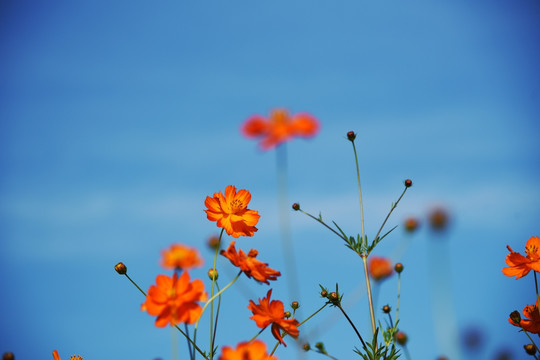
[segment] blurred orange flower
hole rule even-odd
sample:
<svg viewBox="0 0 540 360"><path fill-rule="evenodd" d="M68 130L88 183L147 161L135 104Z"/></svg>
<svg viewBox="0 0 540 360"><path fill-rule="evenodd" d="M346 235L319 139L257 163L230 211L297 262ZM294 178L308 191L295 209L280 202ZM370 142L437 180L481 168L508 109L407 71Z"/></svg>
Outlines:
<svg viewBox="0 0 540 360"><path fill-rule="evenodd" d="M156 278L156 285L152 285L149 289L147 295L146 300L141 307L141 311L147 311L150 315L157 316L155 326L160 327L164 327L168 324L173 326L179 323L185 323L192 324L196 322L202 313L202 308L197 302L207 300L207 295L205 291L203 282L199 280L190 281L189 273L186 270L180 277L175 273L172 278L166 275L158 275Z"/></svg>
<svg viewBox="0 0 540 360"><path fill-rule="evenodd" d="M276 280L281 274L280 272L270 268L267 266L268 264L262 262L257 259L258 251L252 248L247 255L240 249L237 251L235 248L235 241L232 240L227 250L222 250L221 254L230 260L232 264L240 268L249 278L253 277L255 280L269 284L268 280Z"/></svg>
<svg viewBox="0 0 540 360"><path fill-rule="evenodd" d="M285 319L284 305L281 301L277 300L270 301L272 290L269 290L266 297L262 299L259 299L259 303L257 306L251 299L248 307L253 313L250 319L254 320L259 328L265 328L271 324L271 332L276 339L285 346L286 345L281 336L281 330L285 331L286 333L295 338L297 338L299 334L298 326L299 322L295 319Z"/></svg>
<svg viewBox="0 0 540 360"><path fill-rule="evenodd" d="M255 340L250 342L245 342L239 343L235 350L231 347L227 346L223 347L222 354L218 360L277 360L277 357L273 356L270 357L267 353L266 344L259 340Z"/></svg>
<svg viewBox="0 0 540 360"><path fill-rule="evenodd" d="M393 271L392 263L389 259L382 257L373 256L369 258L368 265L368 271L371 277L376 281L380 281L385 279L392 275Z"/></svg>
<svg viewBox="0 0 540 360"><path fill-rule="evenodd" d="M268 119L260 115L255 115L247 119L243 125L241 130L246 137L255 138L262 137L260 145L263 150L271 149L293 137L301 136L302 137L310 137L315 135L319 129L319 124L315 117L306 113L299 113L291 117L285 109L277 109L273 111Z"/></svg>
<svg viewBox="0 0 540 360"><path fill-rule="evenodd" d="M203 261L199 254L198 250L187 246L182 244L173 244L170 248L162 251L162 266L167 269L182 269L184 270L202 266Z"/></svg>
<svg viewBox="0 0 540 360"><path fill-rule="evenodd" d="M515 326L521 327L525 330L530 333L537 334L540 336L540 315L538 307L538 299L535 305L527 305L523 310L523 314L526 319L521 319L519 324L515 322L510 318L508 319L510 323Z"/></svg>
<svg viewBox="0 0 540 360"><path fill-rule="evenodd" d="M235 238L242 236L253 236L254 232L258 230L255 226L258 222L260 216L257 211L247 209L247 205L251 199L251 195L249 191L242 189L237 192L235 187L230 185L225 188L225 196L220 192L214 193L213 197L207 196L205 201L207 218L212 221L217 221L217 226L223 228L227 233Z"/></svg>
<svg viewBox="0 0 540 360"><path fill-rule="evenodd" d="M61 359L57 351L58 350L54 350L52 354L54 359L55 360L61 360ZM77 355L72 355L70 358L70 360L82 360L83 358L81 356Z"/></svg>
<svg viewBox="0 0 540 360"><path fill-rule="evenodd" d="M518 279L528 274L530 270L540 272L540 237L531 237L527 242L525 246L526 257L513 251L508 245L507 248L510 252L505 259L506 264L510 266L502 269L502 271L505 275L510 277L514 276Z"/></svg>

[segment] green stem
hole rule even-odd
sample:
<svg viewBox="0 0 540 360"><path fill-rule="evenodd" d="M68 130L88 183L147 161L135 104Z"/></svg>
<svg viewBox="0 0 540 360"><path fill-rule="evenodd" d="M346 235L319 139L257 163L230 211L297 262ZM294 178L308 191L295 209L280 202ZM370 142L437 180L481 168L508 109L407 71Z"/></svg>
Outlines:
<svg viewBox="0 0 540 360"><path fill-rule="evenodd" d="M237 280L242 273L242 271L239 271L239 272L233 280L217 293L208 300L202 308L201 317L205 310L208 306L210 304L227 289ZM195 326L195 329L197 329L198 325L198 320Z"/></svg>
<svg viewBox="0 0 540 360"><path fill-rule="evenodd" d="M145 297L147 296L145 292L126 274L128 273L124 274L131 282Z"/></svg>
<svg viewBox="0 0 540 360"><path fill-rule="evenodd" d="M400 299L401 281L401 273L398 273L398 283L397 294L396 313L396 323L398 322L399 318Z"/></svg>
<svg viewBox="0 0 540 360"><path fill-rule="evenodd" d="M353 328L360 340L363 345L364 348L367 348L365 343L363 339L352 321L348 316L344 310L341 306L342 305L337 305L337 307L341 310L343 314L349 322Z"/></svg>
<svg viewBox="0 0 540 360"><path fill-rule="evenodd" d="M373 335L375 335L376 330L374 310L372 297L371 290L371 286L368 273L367 264L367 240L365 236L364 221L364 216L362 195L361 186L359 167L358 157L357 152L354 141L351 141L353 148L355 158L356 170L358 186L359 196L361 215L361 231L363 246L365 253L361 255L363 262L365 278L368 297L369 306L371 322ZM373 238L376 239L377 237Z"/></svg>
<svg viewBox="0 0 540 360"><path fill-rule="evenodd" d="M211 301L207 302L207 304L210 303L211 312L210 317L210 360L213 360L213 335L214 331L213 326L214 322L213 305L214 294L215 284L216 280L214 276L212 278L211 297ZM221 242L222 237L224 230L222 227L219 238L218 242L218 246L216 246L213 263L213 272L215 275L216 268L217 256L219 252L220 247L219 245Z"/></svg>
<svg viewBox="0 0 540 360"><path fill-rule="evenodd" d="M384 220L375 237L374 236L374 241L376 241L385 225L390 216L394 209L395 209L407 190L408 189L406 186L402 193L398 199L392 206L389 212Z"/></svg>
<svg viewBox="0 0 540 360"><path fill-rule="evenodd" d="M324 221L320 219L315 217L309 213L308 213L301 209L298 210L310 217L316 221L320 223L331 231L343 240L348 241L348 239L346 238L341 234L336 231L331 227L324 222Z"/></svg>

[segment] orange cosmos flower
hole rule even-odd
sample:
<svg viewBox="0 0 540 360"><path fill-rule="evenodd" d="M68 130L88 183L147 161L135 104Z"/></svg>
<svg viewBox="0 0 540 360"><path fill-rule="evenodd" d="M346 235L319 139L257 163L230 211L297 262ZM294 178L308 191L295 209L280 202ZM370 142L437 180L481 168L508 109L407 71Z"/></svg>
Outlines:
<svg viewBox="0 0 540 360"><path fill-rule="evenodd" d="M502 271L505 275L510 277L514 276L518 279L528 274L530 270L540 272L540 237L531 237L527 242L525 247L526 257L520 254L515 252L508 246L507 247L510 252L505 259L506 264L510 266L502 269Z"/></svg>
<svg viewBox="0 0 540 360"><path fill-rule="evenodd" d="M253 236L254 232L258 230L255 226L258 222L260 216L257 211L247 209L247 205L251 199L251 195L249 191L242 189L237 192L235 187L230 185L225 188L225 196L220 192L214 194L212 198L207 196L205 201L207 218L212 221L217 221L217 226L222 228L230 235L237 239L240 236Z"/></svg>
<svg viewBox="0 0 540 360"><path fill-rule="evenodd" d="M218 360L277 360L277 357L273 356L270 357L267 353L266 347L265 343L259 340L255 340L250 342L245 342L239 343L235 350L231 347L227 346L223 347L222 354Z"/></svg>
<svg viewBox="0 0 540 360"><path fill-rule="evenodd" d="M262 299L259 299L259 303L257 306L251 299L248 307L254 314L249 318L254 320L259 328L265 328L271 324L271 332L276 339L285 346L286 345L281 336L281 329L296 339L298 337L299 333L298 327L299 323L296 319L285 319L284 304L280 301L276 300L270 301L272 290L269 290L266 297Z"/></svg>
<svg viewBox="0 0 540 360"><path fill-rule="evenodd" d="M189 269L195 267L199 267L204 263L198 252L195 248L191 248L185 245L181 244L174 244L168 249L162 251L162 266L167 269Z"/></svg>
<svg viewBox="0 0 540 360"><path fill-rule="evenodd" d="M54 350L52 354L54 360L61 360L61 359L57 351L58 350ZM72 355L70 358L70 360L82 360L83 358L81 356L77 355Z"/></svg>
<svg viewBox="0 0 540 360"><path fill-rule="evenodd" d="M242 129L243 134L247 137L253 138L262 137L260 145L263 150L271 149L295 136L308 137L314 136L317 132L319 128L319 124L315 117L306 113L300 113L293 116L289 116L288 111L281 109L273 110L268 119L260 115L255 115L251 117L243 124Z"/></svg>
<svg viewBox="0 0 540 360"><path fill-rule="evenodd" d="M147 311L150 315L157 316L155 323L156 327L164 327L168 324L173 326L179 323L185 323L192 324L196 322L202 313L202 307L197 302L207 300L207 295L204 289L204 283L200 280L195 280L191 283L189 273L184 271L180 277L175 273L172 278L166 275L158 275L156 278L156 285L152 285L149 289L147 295L146 300L141 307L141 311Z"/></svg>
<svg viewBox="0 0 540 360"><path fill-rule="evenodd" d="M257 259L258 251L252 248L247 255L240 249L239 249L238 253L235 248L235 241L232 241L227 250L222 250L221 254L230 260L232 264L240 268L249 278L253 277L255 280L269 284L268 280L275 280L281 275L280 272L272 269L267 266L268 264L262 262Z"/></svg>
<svg viewBox="0 0 540 360"><path fill-rule="evenodd" d="M368 271L371 277L376 281L380 281L385 279L392 275L393 271L392 263L389 259L382 257L373 256L369 258L368 267Z"/></svg>
<svg viewBox="0 0 540 360"><path fill-rule="evenodd" d="M523 314L526 319L521 319L519 324L515 322L509 316L509 323L515 326L521 327L525 330L530 333L537 334L540 336L540 315L538 307L538 299L535 305L527 305L523 310Z"/></svg>

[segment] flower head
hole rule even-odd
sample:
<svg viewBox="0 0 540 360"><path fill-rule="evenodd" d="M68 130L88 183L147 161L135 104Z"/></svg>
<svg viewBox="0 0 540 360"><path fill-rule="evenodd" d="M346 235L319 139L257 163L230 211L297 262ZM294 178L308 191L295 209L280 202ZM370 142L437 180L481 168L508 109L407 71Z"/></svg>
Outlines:
<svg viewBox="0 0 540 360"><path fill-rule="evenodd" d="M278 300L270 301L272 290L269 290L266 297L262 299L259 299L259 304L255 304L251 299L248 308L253 314L250 319L254 320L259 328L265 328L271 324L271 331L274 337L285 346L287 346L283 340L280 332L283 330L292 337L297 338L299 334L298 326L299 324L296 319L286 319L285 317L284 306L282 302Z"/></svg>
<svg viewBox="0 0 540 360"><path fill-rule="evenodd" d="M170 248L162 251L162 259L161 263L164 268L169 269L184 269L182 270L190 269L194 267L199 267L204 263L198 252L195 248L192 248L182 244L173 244Z"/></svg>
<svg viewBox="0 0 540 360"><path fill-rule="evenodd" d="M222 354L218 360L277 360L277 357L273 356L269 357L266 347L265 343L259 340L255 340L250 342L245 342L239 343L235 350L231 347L227 346L223 347Z"/></svg>
<svg viewBox="0 0 540 360"><path fill-rule="evenodd" d="M507 247L510 252L505 259L506 264L510 266L502 269L502 271L505 275L510 277L514 276L518 279L528 274L530 270L540 272L540 237L531 237L526 243L525 247L526 257L520 254L515 252L508 246Z"/></svg>
<svg viewBox="0 0 540 360"><path fill-rule="evenodd" d="M293 137L310 137L315 135L319 128L319 124L315 117L306 113L299 113L291 117L286 110L281 109L273 110L268 119L260 115L255 115L246 120L242 127L242 132L246 137L255 138L261 137L260 147L264 150L271 149Z"/></svg>
<svg viewBox="0 0 540 360"><path fill-rule="evenodd" d="M224 196L221 192L214 193L213 197L207 196L205 201L207 218L212 221L217 221L217 226L222 228L230 235L236 238L240 236L253 236L254 232L258 230L255 226L258 222L260 216L257 211L247 209L247 205L251 199L251 195L249 191L242 189L237 192L235 187L231 185L226 187Z"/></svg>
<svg viewBox="0 0 540 360"><path fill-rule="evenodd" d="M390 260L386 258L382 257L373 256L369 258L368 267L368 271L371 277L376 281L380 281L385 279L392 275L393 271L392 264Z"/></svg>
<svg viewBox="0 0 540 360"><path fill-rule="evenodd" d="M202 313L202 308L197 302L207 300L207 295L205 291L203 282L199 280L190 281L189 273L186 270L180 277L175 273L172 278L166 275L158 275L156 278L156 285L152 285L149 289L147 295L146 300L141 307L141 311L147 311L150 315L157 316L155 323L156 327L164 327L168 324L173 326L179 323L185 323L192 324L196 322Z"/></svg>
<svg viewBox="0 0 540 360"><path fill-rule="evenodd" d="M238 253L235 248L235 241L232 240L227 250L222 250L221 254L230 260L232 264L240 268L249 278L253 277L255 280L269 284L268 280L276 280L281 274L280 272L270 268L267 266L268 264L262 262L257 259L258 251L252 248L247 255L239 248Z"/></svg>
<svg viewBox="0 0 540 360"><path fill-rule="evenodd" d="M528 332L531 333L540 335L540 315L538 307L538 298L535 305L527 305L523 310L523 314L526 318L523 318L518 322L515 321L514 316L510 316L508 320L512 325L516 326L521 327Z"/></svg>

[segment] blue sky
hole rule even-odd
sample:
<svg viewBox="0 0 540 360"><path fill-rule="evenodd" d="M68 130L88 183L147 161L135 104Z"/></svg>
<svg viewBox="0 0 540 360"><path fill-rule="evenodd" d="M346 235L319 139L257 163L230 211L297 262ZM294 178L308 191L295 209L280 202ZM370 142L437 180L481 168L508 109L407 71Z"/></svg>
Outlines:
<svg viewBox="0 0 540 360"><path fill-rule="evenodd" d="M405 263L401 311L402 327L409 335L412 358L433 359L443 351L434 334L434 322L444 321L431 300L432 274L439 272L449 281L443 291L453 295L446 315L454 317L461 333L473 325L485 331L484 351L472 358L492 359L500 348L510 348L518 359L526 337L506 322L509 312L534 302L533 276L516 281L501 275L507 244L522 252L527 238L539 234L539 184L540 6L533 0L510 3L505 1L449 2L284 1L184 2L135 3L131 2L5 1L0 6L0 230L0 283L2 287L0 352L13 351L18 358L47 358L55 347L64 358L78 352L86 359L126 358L137 359L171 358L171 331L154 327L152 318L138 310L143 300L138 291L111 269L120 260L143 288L148 288L160 272L159 253L175 241L199 247L207 263L192 276L205 278L212 257L203 244L217 229L203 213L205 197L232 184L252 191L252 207L262 214L257 235L237 242L242 249L258 248L261 259L284 273L283 279L272 285L276 299L288 297L279 233L274 152L260 152L255 142L241 137L239 127L248 116L284 106L292 112L308 111L320 120L322 128L317 138L288 143L289 196L307 210L336 221L351 234L361 231L352 150L344 135L351 129L357 132L368 236L373 236L407 177L415 181L387 226L400 225L408 215L424 220L420 232L409 240L400 227L375 252ZM338 281L346 296L358 294L350 313L365 334L369 332L365 299L361 290L362 263L324 228L297 213L290 213L304 315L319 307L318 283L331 287ZM232 345L250 338L257 330L249 317L247 298L264 296L268 288L244 280L224 298L220 345ZM341 359L353 357L354 334L336 312L330 310L305 328L312 342L323 341L331 354ZM447 208L453 219L444 239L433 239L424 223L427 212L439 205ZM380 303L395 303L396 278L383 283L378 295ZM280 359L296 358L292 340L288 349L277 353ZM222 260L224 285L234 271ZM241 323L233 332L225 324ZM269 333L261 337L273 345ZM321 358L311 352L306 359ZM447 264L442 270L433 264Z"/></svg>

